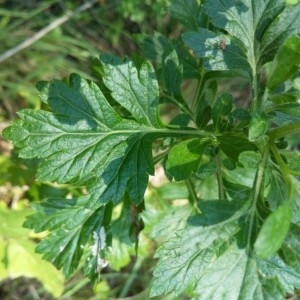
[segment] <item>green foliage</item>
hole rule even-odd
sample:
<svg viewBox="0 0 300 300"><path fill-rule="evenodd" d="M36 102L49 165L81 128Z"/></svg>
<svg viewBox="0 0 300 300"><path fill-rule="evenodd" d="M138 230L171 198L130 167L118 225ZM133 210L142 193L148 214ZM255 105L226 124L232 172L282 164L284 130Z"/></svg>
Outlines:
<svg viewBox="0 0 300 300"><path fill-rule="evenodd" d="M276 211L272 212L265 221L259 233L255 242L254 247L257 256L265 259L276 253L280 248L284 241L289 230L290 225L292 217L290 203L286 201L284 204L276 209Z"/></svg>
<svg viewBox="0 0 300 300"><path fill-rule="evenodd" d="M21 227L24 221L26 216L30 215L33 211L29 210L11 211L10 210L1 208L0 211L1 220L0 231L0 258L1 262L0 267L0 281L8 277L15 278L22 276L33 277L39 280L49 292L53 294L53 296L58 297L62 294L63 290L64 279L61 273L35 253L35 242L30 237L30 230Z"/></svg>
<svg viewBox="0 0 300 300"><path fill-rule="evenodd" d="M288 38L287 38L279 49L275 57L274 62L271 63L270 72L268 76L267 85L270 89L274 89L280 84L294 76L298 69L298 66L300 62L300 38L296 35L292 35Z"/></svg>
<svg viewBox="0 0 300 300"><path fill-rule="evenodd" d="M37 247L37 251L69 277L81 264L86 275L93 281L97 281L103 268L114 259L110 247L118 247L132 241L138 250L138 236L145 226L142 217L149 220L151 213L143 212L151 202L144 199L149 177L154 174L154 164L160 162L173 186L185 184L181 194L175 192L175 199L181 195L188 200L180 207L162 206L163 215L151 234L161 242L156 254L159 259L155 269L151 297L170 293L187 295L196 299L280 299L300 288L299 257L297 250L299 239L300 176L299 153L291 148L284 137L300 133L298 77L300 20L300 4L288 5L282 0L255 1L207 0L201 5L197 0L171 2L169 13L189 30L182 35L182 39L170 41L161 34L138 36L137 40L145 55L157 68L157 73L149 61L102 55L97 63L98 84L83 79L77 75L71 75L69 80L42 82L37 85L44 107L39 110L26 109L18 113L20 118L4 131L4 136L20 149L19 155L24 158L37 158L41 160L38 175L39 180L70 184L81 187L83 194L76 198L50 198L33 206L37 213L27 218L25 226L39 232L50 232ZM231 91L222 90L222 79L228 81L237 76L243 78L251 92L240 104ZM178 116L164 124L160 119L159 108L160 103L170 103L178 109ZM192 96L181 87L185 79L191 79ZM165 201L174 199L166 184L167 193ZM162 186L156 189L157 194L164 193ZM121 208L121 212L116 219L114 213ZM115 267L120 268L122 264L116 263ZM125 261L129 255L124 252Z"/></svg>

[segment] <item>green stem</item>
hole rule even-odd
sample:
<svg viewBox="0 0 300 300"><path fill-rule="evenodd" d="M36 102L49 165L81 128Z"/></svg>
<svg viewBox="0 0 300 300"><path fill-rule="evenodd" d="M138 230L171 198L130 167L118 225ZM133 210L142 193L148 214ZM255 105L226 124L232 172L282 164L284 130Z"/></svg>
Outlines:
<svg viewBox="0 0 300 300"><path fill-rule="evenodd" d="M60 299L62 300L67 299L68 299L72 296L77 292L80 290L89 283L90 283L90 280L87 278L83 278L85 279L80 280L73 288L62 295Z"/></svg>
<svg viewBox="0 0 300 300"><path fill-rule="evenodd" d="M261 108L261 103L259 102L258 95L258 78L256 72L256 68L254 71L253 69L253 73L252 90L252 96L253 100L252 105L252 112L254 113L258 113L259 115Z"/></svg>
<svg viewBox="0 0 300 300"><path fill-rule="evenodd" d="M191 119L194 120L194 116L193 112L189 109L185 103L182 103L175 98L171 96L166 94L162 94L162 96L170 100L176 104L183 112L190 116Z"/></svg>
<svg viewBox="0 0 300 300"><path fill-rule="evenodd" d="M210 132L202 130L198 130L193 128L189 129L174 129L170 126L169 125L167 129L158 129L150 132L159 133L157 134L161 133L167 135L165 136L170 136L174 135L178 136L183 135L198 136L202 136L214 138L216 136L211 132Z"/></svg>
<svg viewBox="0 0 300 300"><path fill-rule="evenodd" d="M269 133L269 137L272 139L281 138L279 137L284 137L287 135L293 134L300 133L300 122L294 122L294 123L283 126L275 129Z"/></svg>
<svg viewBox="0 0 300 300"><path fill-rule="evenodd" d="M137 258L137 260L130 275L125 283L123 288L121 292L120 293L119 298L123 298L127 295L134 280L138 275L138 270L141 268L143 260L141 258Z"/></svg>
<svg viewBox="0 0 300 300"><path fill-rule="evenodd" d="M195 210L199 213L201 213L201 212L198 206L198 200L199 200L195 191L195 188L193 182L192 183L191 179L186 179L188 180L185 180L186 185L188 189L190 197L190 201Z"/></svg>
<svg viewBox="0 0 300 300"><path fill-rule="evenodd" d="M217 170L216 174L217 178L218 186L219 199L225 200L226 198L225 188L224 186L222 174L222 168L221 163L220 154L218 153L215 158Z"/></svg>
<svg viewBox="0 0 300 300"><path fill-rule="evenodd" d="M153 161L154 165L156 164L164 158L169 153L170 149L167 149L169 150L163 152L159 154L154 157L153 156Z"/></svg>
<svg viewBox="0 0 300 300"><path fill-rule="evenodd" d="M248 236L247 246L250 250L251 242L251 238L253 227L254 217L256 213L256 211L257 203L260 197L262 185L264 178L264 173L266 166L268 162L269 154L269 148L267 145L264 151L262 160L258 167L258 168L254 181L253 186L252 203L251 207L250 220Z"/></svg>

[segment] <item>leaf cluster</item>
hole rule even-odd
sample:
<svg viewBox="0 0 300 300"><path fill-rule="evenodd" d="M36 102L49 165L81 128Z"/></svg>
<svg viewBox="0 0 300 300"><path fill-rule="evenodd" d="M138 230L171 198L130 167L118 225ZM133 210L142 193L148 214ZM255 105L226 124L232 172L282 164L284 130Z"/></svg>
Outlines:
<svg viewBox="0 0 300 300"><path fill-rule="evenodd" d="M139 35L136 39L148 61L102 55L97 63L99 81L95 84L74 74L66 81L41 82L37 86L45 108L40 110L27 109L19 112L20 119L4 131L4 136L20 149L19 155L24 158L39 158L41 162L38 173L39 180L73 184L82 188L83 196L71 199L48 199L35 206L36 214L27 218L25 226L40 232L47 230L49 234L37 247L38 252L70 276L82 262L87 276L96 281L102 268L107 265L112 239L125 236L138 246L138 236L144 225L141 212L145 209L144 196L150 175L154 175L154 165L161 162L168 180L184 182L188 192L188 208L175 215L171 211L156 228L168 228L171 218L181 226L168 233L156 254L159 260L155 269L151 297L173 292L177 294L186 293L195 299L281 299L300 287L299 255L297 249L299 242L300 170L299 153L289 146L288 136L300 133L299 74L300 46L300 3L291 5L282 0L253 1L207 0L200 5L196 0L175 1L169 7L169 14L186 28L181 39L169 40L161 34ZM241 105L230 91L219 90L223 79L229 80L240 77L251 92ZM175 105L179 114L164 124L160 118L159 104ZM181 86L192 81L193 95L187 94ZM118 220L112 217L117 206L122 208Z"/></svg>

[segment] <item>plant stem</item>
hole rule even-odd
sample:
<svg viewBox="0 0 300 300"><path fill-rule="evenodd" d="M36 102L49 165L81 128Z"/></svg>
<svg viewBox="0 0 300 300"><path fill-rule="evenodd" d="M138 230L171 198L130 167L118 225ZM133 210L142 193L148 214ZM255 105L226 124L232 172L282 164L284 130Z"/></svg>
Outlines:
<svg viewBox="0 0 300 300"><path fill-rule="evenodd" d="M187 105L186 106L184 101L184 103L182 103L175 98L171 96L166 94L162 94L162 96L170 100L176 104L182 111L188 115L189 115L192 120L194 119L194 115L192 111L191 111Z"/></svg>
<svg viewBox="0 0 300 300"><path fill-rule="evenodd" d="M252 105L252 113L256 113L260 114L261 107L261 103L259 102L258 95L258 78L256 72L256 70L253 70L253 74L252 89L252 96L253 100Z"/></svg>
<svg viewBox="0 0 300 300"><path fill-rule="evenodd" d="M163 152L159 154L154 157L153 156L153 161L154 165L156 164L164 158L169 153L170 149L167 149L169 150Z"/></svg>
<svg viewBox="0 0 300 300"><path fill-rule="evenodd" d="M78 291L80 290L89 283L90 283L90 280L87 278L83 278L85 279L80 280L73 288L62 295L60 299L62 300L66 299L70 299L68 298L73 295Z"/></svg>
<svg viewBox="0 0 300 300"><path fill-rule="evenodd" d="M211 132L206 131L202 130L198 130L193 128L189 129L176 129L169 126L168 127L167 129L160 129L153 131L159 133L165 133L167 137L168 136L176 135L177 136L183 135L196 136L202 136L208 137L215 138L215 135Z"/></svg>
<svg viewBox="0 0 300 300"><path fill-rule="evenodd" d="M198 200L199 200L195 191L195 188L193 183L189 177L185 182L189 192L190 197L189 198L190 202L196 211L199 213L201 212L198 206Z"/></svg>
<svg viewBox="0 0 300 300"><path fill-rule="evenodd" d="M253 228L254 217L256 212L257 203L261 193L261 190L264 177L264 173L266 166L268 162L269 154L269 148L267 145L264 151L262 160L258 167L258 168L254 181L253 186L252 203L251 207L250 220L248 236L247 246L250 250L251 241L251 237Z"/></svg>
<svg viewBox="0 0 300 300"><path fill-rule="evenodd" d="M226 199L226 195L223 181L222 172L222 168L220 158L220 154L218 153L215 158L217 170L216 177L217 175L218 189L219 199L225 200Z"/></svg>
<svg viewBox="0 0 300 300"><path fill-rule="evenodd" d="M275 129L269 133L269 137L272 139L274 139L286 136L287 135L293 134L300 133L300 122L294 122L294 123L283 126Z"/></svg>
<svg viewBox="0 0 300 300"><path fill-rule="evenodd" d="M130 275L125 283L123 288L121 292L120 293L119 298L123 298L127 295L134 280L138 275L137 273L141 266L143 261L142 259L138 257L131 273L130 274Z"/></svg>

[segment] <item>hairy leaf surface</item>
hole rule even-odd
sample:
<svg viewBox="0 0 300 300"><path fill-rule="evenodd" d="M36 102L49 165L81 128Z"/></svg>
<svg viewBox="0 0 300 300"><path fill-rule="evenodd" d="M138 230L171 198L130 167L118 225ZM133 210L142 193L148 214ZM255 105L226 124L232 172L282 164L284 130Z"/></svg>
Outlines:
<svg viewBox="0 0 300 300"><path fill-rule="evenodd" d="M63 268L64 272L68 277L77 267L87 243L91 241L91 234L103 225L106 218L110 218L110 213L107 208L111 202L118 203L126 191L131 203L141 204L148 181L148 174L154 174L151 149L152 140L165 131L158 117L158 105L159 91L154 71L150 63L144 63L138 71L130 59L123 60L106 55L101 58L104 85L111 90L111 96L105 95L95 83L91 83L73 74L67 82L58 81L42 82L37 85L43 102L47 105L48 110L24 110L19 113L20 119L4 131L4 136L13 141L14 145L20 149L20 156L24 158L40 158L42 162L38 174L39 179L64 183L74 183L87 186L89 194L74 200L60 199L50 199L36 206L37 213L26 220L25 226L40 231L49 230L50 234L38 245L37 251L59 268ZM117 111L116 108L121 108L127 112L123 114Z"/></svg>
<svg viewBox="0 0 300 300"><path fill-rule="evenodd" d="M199 32L189 32L185 33L183 38L186 44L195 51L198 56L205 58L206 68L213 70L233 70L235 69L247 71L250 76L257 74L257 67L261 67L265 63L273 59L276 51L285 39L293 33L299 33L300 29L300 21L298 17L300 10L300 4L292 6L286 6L285 0L252 1L217 0L215 1L206 1L203 6L211 21L217 27L226 31L228 35L217 34L202 27Z"/></svg>
<svg viewBox="0 0 300 300"><path fill-rule="evenodd" d="M201 287L201 283L206 284L207 280L201 281L209 268L214 268L219 259L226 255L227 251L231 252L232 243L234 243L234 236L240 229L239 224L239 220L244 213L243 209L239 210L241 204L222 201L211 201L203 201L199 208L205 213L190 218L186 227L168 240L159 248L156 254L160 259L158 264L154 272L154 277L153 286L151 292L151 296L169 293L173 291L177 294L181 293L189 288L196 289L198 295L207 299L211 299L205 295ZM211 270L211 274L216 276L221 269L215 272ZM210 289L206 288L209 294ZM246 253L244 259L247 259ZM236 257L235 253L232 257Z"/></svg>
<svg viewBox="0 0 300 300"><path fill-rule="evenodd" d="M300 286L300 274L285 264L285 262L278 256L276 255L271 257L267 260L258 260L258 266L261 273L265 276L269 278L276 278L283 289L286 293L293 293L294 289L294 287L299 288Z"/></svg>
<svg viewBox="0 0 300 300"><path fill-rule="evenodd" d="M78 182L83 183L88 182L91 191L97 190L98 196L93 195L103 203L119 201L127 186L130 186L130 195L133 201L137 203L141 201L146 187L149 173L153 174L151 143L162 125L158 117L158 88L153 67L148 63L143 64L139 72L130 60L123 60L108 56L101 56L104 75L103 80L106 86L112 90L111 94L115 101L130 113L130 118L124 118L114 109L96 84L90 83L76 75L71 76L68 84L60 81L42 82L38 84L42 99L52 111L38 110L24 110L19 113L21 120L16 121L13 126L5 130L4 134L7 138L11 139L16 147L21 148L20 156L26 158L38 157L43 159L38 175L39 179L53 181L61 183Z"/></svg>

